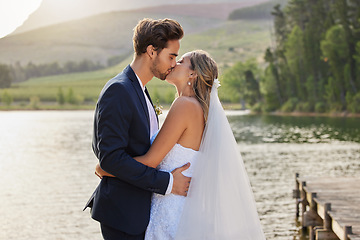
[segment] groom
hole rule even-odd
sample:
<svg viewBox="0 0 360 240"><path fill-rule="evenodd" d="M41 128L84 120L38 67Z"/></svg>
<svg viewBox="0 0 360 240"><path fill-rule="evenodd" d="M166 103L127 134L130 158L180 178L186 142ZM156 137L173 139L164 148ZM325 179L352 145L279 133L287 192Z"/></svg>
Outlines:
<svg viewBox="0 0 360 240"><path fill-rule="evenodd" d="M172 173L164 172L145 166L132 158L145 154L150 147L150 138L158 129L158 121L149 95L145 86L154 76L164 80L175 66L180 45L179 41L183 36L183 30L179 23L170 19L155 20L149 19L142 19L134 29L133 42L135 53L132 63L125 68L122 73L107 82L99 96L95 112L94 123L93 150L99 160L101 168L116 177L103 177L100 183L85 207L90 207L92 218L100 222L103 237L107 240L132 239L144 239L145 231L149 221L150 209L150 204L152 193L167 194L171 193L186 196L190 178L183 176L181 172L187 169L188 165L175 169Z"/></svg>

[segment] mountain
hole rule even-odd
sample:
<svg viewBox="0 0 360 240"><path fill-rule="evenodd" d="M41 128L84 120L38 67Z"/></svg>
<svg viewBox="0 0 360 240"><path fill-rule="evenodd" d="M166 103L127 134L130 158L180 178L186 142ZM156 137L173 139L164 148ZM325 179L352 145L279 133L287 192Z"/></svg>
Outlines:
<svg viewBox="0 0 360 240"><path fill-rule="evenodd" d="M271 13L276 5L280 5L282 9L289 1L290 0L271 0L273 1L268 1L264 3L257 5L257 7L256 8L252 7L248 7L240 8L235 10L229 14L229 18L230 20L249 19L272 19L273 17Z"/></svg>
<svg viewBox="0 0 360 240"><path fill-rule="evenodd" d="M132 29L141 18L148 17L155 18L155 19L167 17L178 20L183 27L186 35L202 32L217 27L225 22L226 16L234 9L253 5L260 2L265 2L268 0L260 0L256 1L248 0L233 3L195 4L172 5L134 10L105 13L40 28L35 30L8 36L4 38L0 39L0 62L10 64L17 62L24 64L30 62L37 63L45 63L56 62L63 63L70 60L75 61L79 61L86 59L105 64L109 57L123 55L129 55L132 51Z"/></svg>
<svg viewBox="0 0 360 240"><path fill-rule="evenodd" d="M21 26L15 30L12 34L17 34L38 28L72 20L84 18L102 13L123 10L121 11L152 7L154 11L163 9L159 5L178 5L178 3L165 0L154 0L150 1L136 0L75 0L77 1L69 0L43 0L39 9L29 16L28 20ZM182 0L180 4L197 4L222 3L231 2L235 4L247 4L253 2L259 2L256 0L255 1L243 0Z"/></svg>

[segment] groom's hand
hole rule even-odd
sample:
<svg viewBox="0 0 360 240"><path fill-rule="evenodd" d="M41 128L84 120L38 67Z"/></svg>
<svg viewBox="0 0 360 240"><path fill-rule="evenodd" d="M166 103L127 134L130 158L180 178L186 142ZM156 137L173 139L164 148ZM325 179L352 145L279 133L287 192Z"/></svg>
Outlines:
<svg viewBox="0 0 360 240"><path fill-rule="evenodd" d="M173 179L174 179L173 184L172 193L176 195L187 196L187 194L189 187L191 179L190 177L186 177L181 173L190 167L190 163L188 163L183 166L175 169L172 171Z"/></svg>

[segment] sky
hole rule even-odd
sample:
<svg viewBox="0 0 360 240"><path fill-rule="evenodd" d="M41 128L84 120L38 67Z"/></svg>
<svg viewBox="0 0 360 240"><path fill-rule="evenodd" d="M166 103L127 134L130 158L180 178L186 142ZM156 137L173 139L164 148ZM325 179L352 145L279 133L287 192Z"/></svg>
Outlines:
<svg viewBox="0 0 360 240"><path fill-rule="evenodd" d="M4 37L14 31L15 29L23 24L32 12L33 13L37 9L38 9L41 4L42 0L0 0L0 38Z"/></svg>

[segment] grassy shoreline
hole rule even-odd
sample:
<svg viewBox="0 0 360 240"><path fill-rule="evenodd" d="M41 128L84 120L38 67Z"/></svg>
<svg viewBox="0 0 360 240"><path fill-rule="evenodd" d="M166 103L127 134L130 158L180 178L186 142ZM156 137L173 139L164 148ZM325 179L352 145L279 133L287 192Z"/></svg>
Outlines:
<svg viewBox="0 0 360 240"><path fill-rule="evenodd" d="M52 105L52 103L40 104L36 106L26 105L19 103L15 103L9 106L6 106L0 103L0 111L55 111L85 110L95 110L95 103L91 103L76 105L68 104L60 105L54 102ZM360 113L339 112L320 113L310 112L286 112L274 111L276 112L262 113L255 113L253 112L249 114L267 115L284 116L307 117L341 117L360 118ZM226 110L242 110L241 104L223 103L223 108ZM164 110L168 110L170 108L170 104L161 104Z"/></svg>
<svg viewBox="0 0 360 240"><path fill-rule="evenodd" d="M352 113L344 111L345 112L334 112L324 113L306 112L276 112L266 113L266 114L278 116L289 116L308 117L351 117L360 118L360 113ZM262 114L264 114L263 112Z"/></svg>

